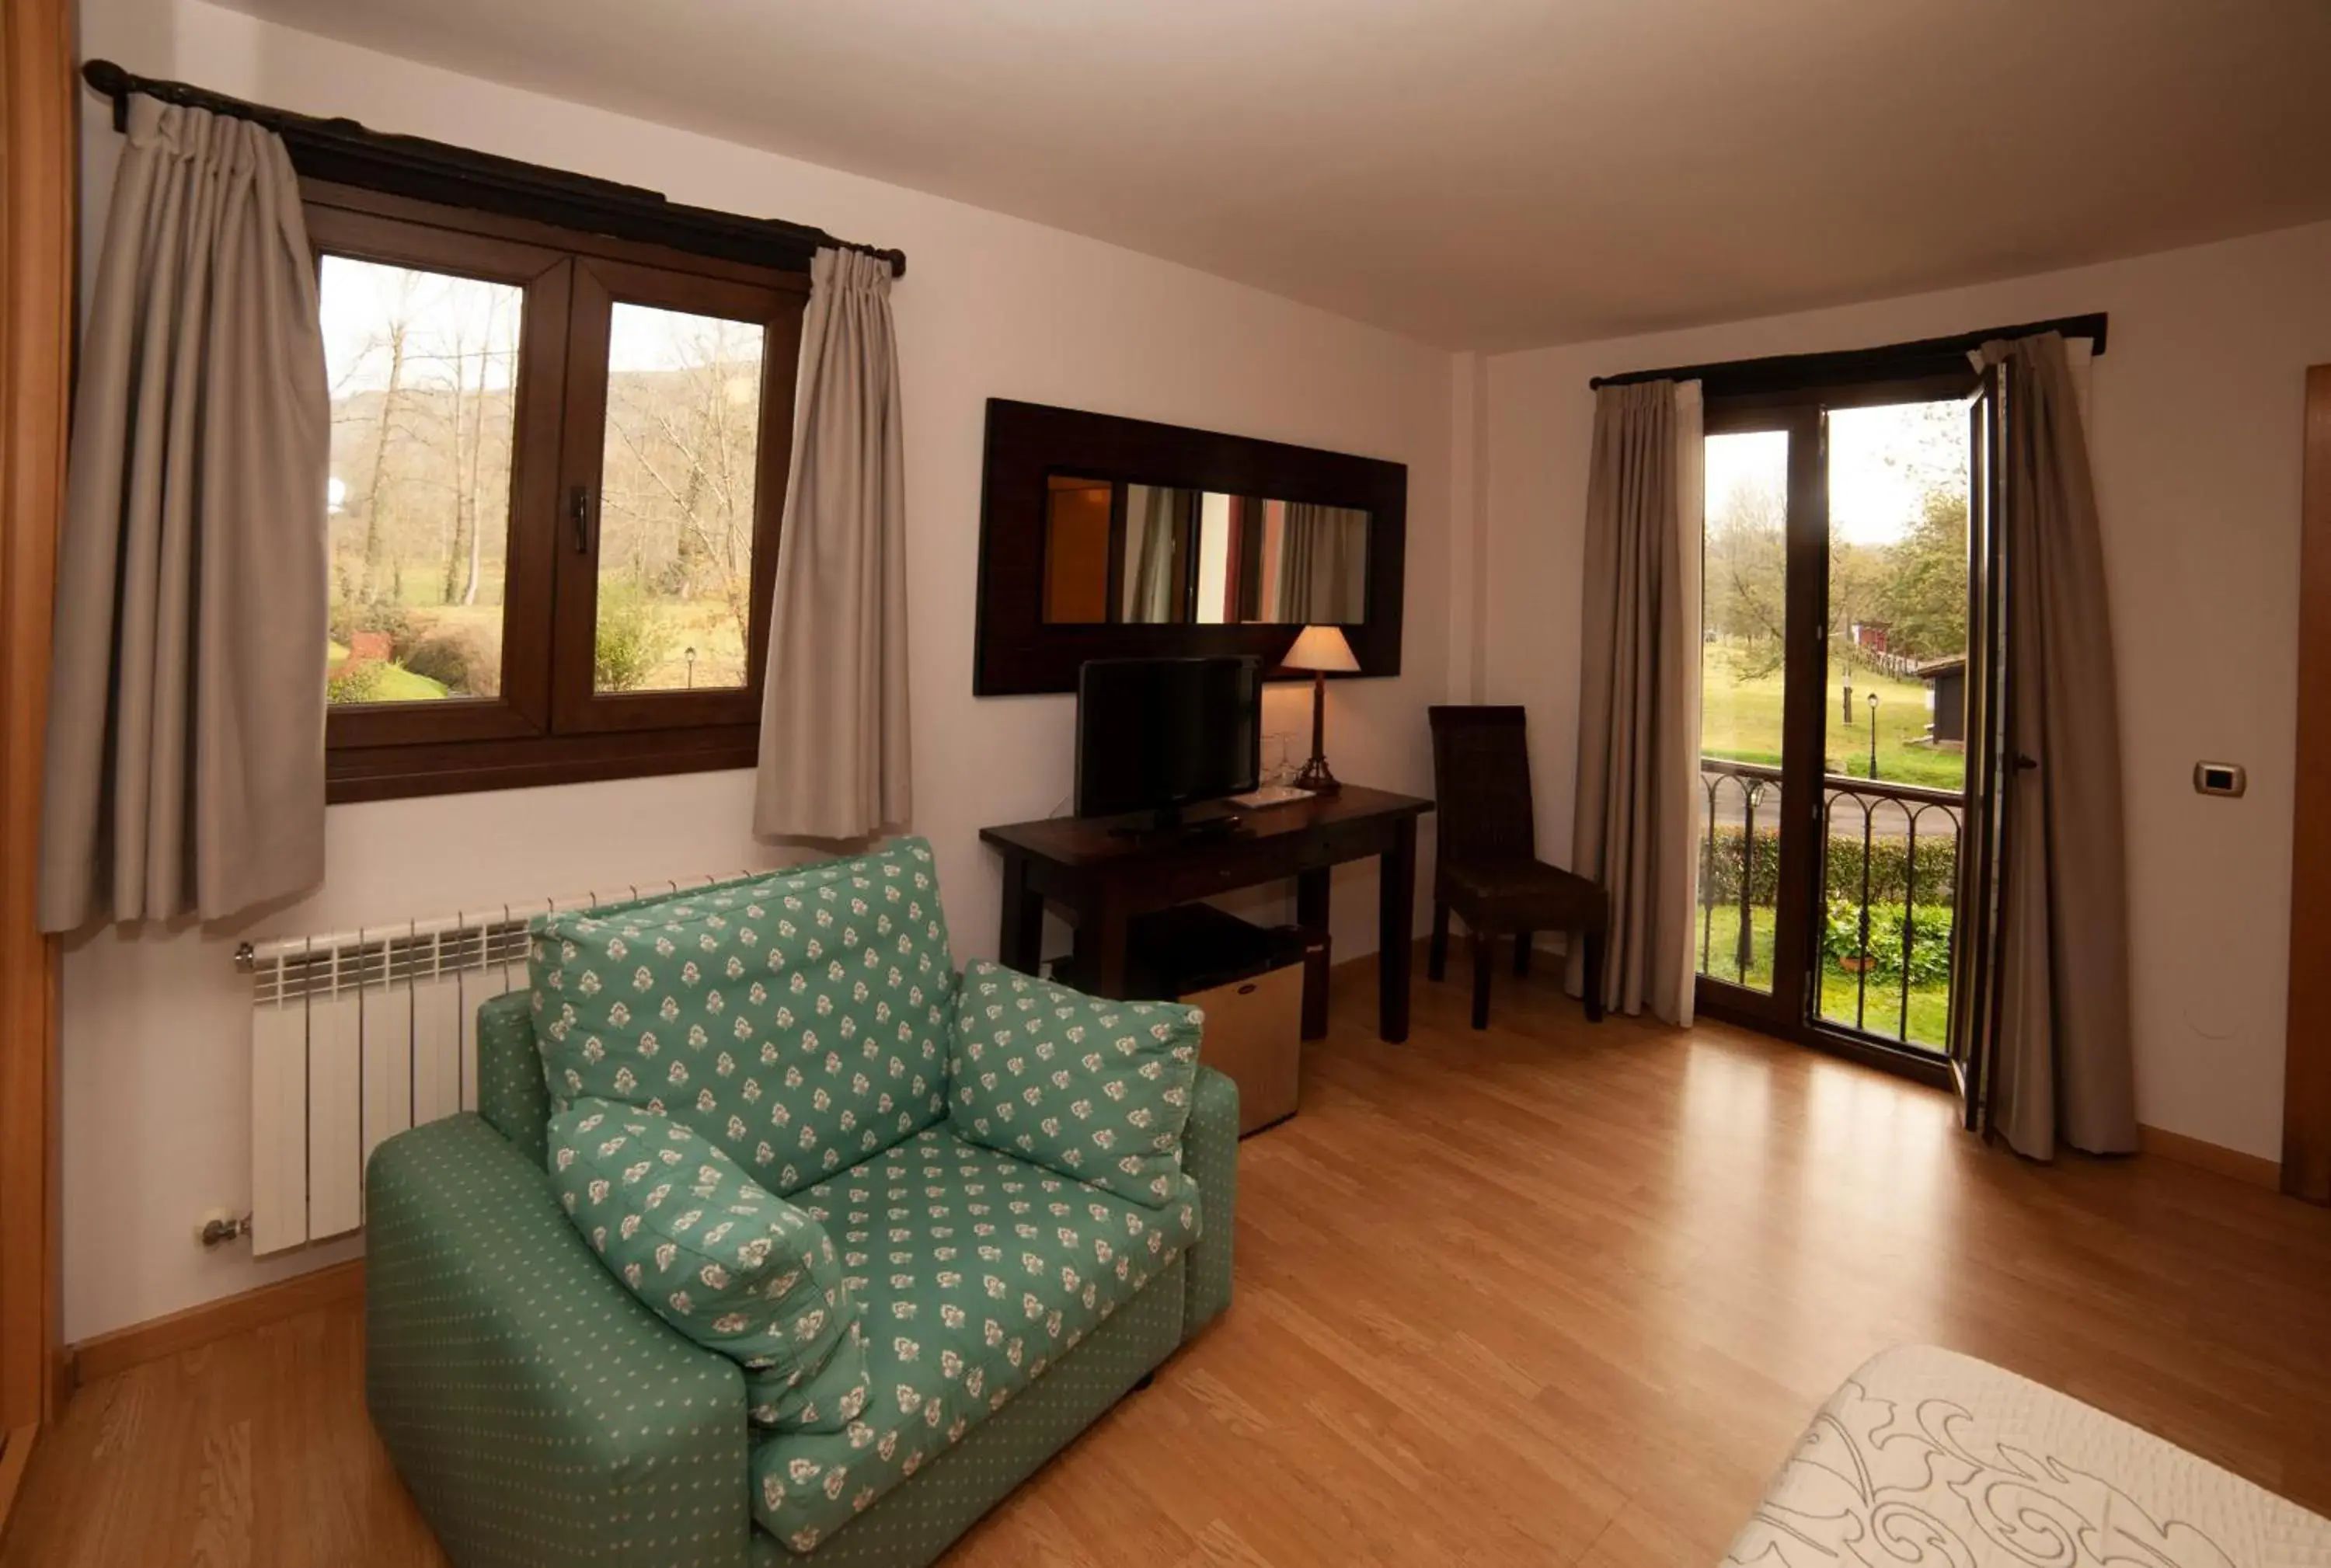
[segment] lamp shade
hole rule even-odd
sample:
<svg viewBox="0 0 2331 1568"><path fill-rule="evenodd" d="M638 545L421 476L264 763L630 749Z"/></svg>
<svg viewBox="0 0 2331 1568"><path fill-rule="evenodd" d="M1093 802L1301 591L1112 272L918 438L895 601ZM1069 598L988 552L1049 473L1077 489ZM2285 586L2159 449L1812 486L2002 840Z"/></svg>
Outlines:
<svg viewBox="0 0 2331 1568"><path fill-rule="evenodd" d="M1281 660L1283 669L1356 674L1360 667L1342 632L1333 625L1310 625L1301 632Z"/></svg>

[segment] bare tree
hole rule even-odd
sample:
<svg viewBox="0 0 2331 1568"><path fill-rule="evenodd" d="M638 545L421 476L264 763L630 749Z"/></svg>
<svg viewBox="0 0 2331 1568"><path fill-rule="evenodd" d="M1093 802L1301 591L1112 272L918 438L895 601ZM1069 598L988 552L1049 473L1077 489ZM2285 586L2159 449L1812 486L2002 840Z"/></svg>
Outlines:
<svg viewBox="0 0 2331 1568"><path fill-rule="evenodd" d="M400 280L399 298L374 347L387 354L387 375L380 405L369 476L363 505L364 520L362 593L366 599L376 601L382 597L381 570L387 541L387 511L395 491L388 463L391 432L404 384L411 329L414 274L408 271Z"/></svg>
<svg viewBox="0 0 2331 1568"><path fill-rule="evenodd" d="M1768 674L1779 667L1785 645L1786 584L1786 500L1783 491L1768 484L1748 484L1732 489L1724 510L1708 527L1703 556L1707 623L1737 644L1733 653L1744 679Z"/></svg>
<svg viewBox="0 0 2331 1568"><path fill-rule="evenodd" d="M499 356L496 342L502 300L499 290L487 296L481 336L474 349L469 341L467 318L457 312L451 327L450 354L453 378L450 434L452 488L450 531L446 540L441 597L443 603L474 604L479 589L482 561L482 544L479 511L489 389L493 363ZM476 386L470 386L470 365L476 364Z"/></svg>
<svg viewBox="0 0 2331 1568"><path fill-rule="evenodd" d="M485 330L486 348L480 358L479 393L473 411L468 470L462 494L469 515L467 570L460 602L465 606L474 604L479 592L482 567L482 537L479 515L480 484L483 463L485 404L489 373L494 357L501 357L507 352L496 347L504 299L499 290L488 299Z"/></svg>
<svg viewBox="0 0 2331 1568"><path fill-rule="evenodd" d="M637 583L686 601L709 594L720 599L741 645L749 632L755 465L758 440L759 335L757 329L723 321L708 321L679 345L683 363L672 371L626 372L610 379L609 434L603 505L610 524L603 536L602 564L621 560Z"/></svg>

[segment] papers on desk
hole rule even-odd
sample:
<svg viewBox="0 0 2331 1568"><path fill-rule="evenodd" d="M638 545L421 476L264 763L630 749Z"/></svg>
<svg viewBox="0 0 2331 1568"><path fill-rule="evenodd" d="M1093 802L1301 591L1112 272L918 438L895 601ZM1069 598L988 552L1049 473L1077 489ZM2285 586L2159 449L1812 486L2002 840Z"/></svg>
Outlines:
<svg viewBox="0 0 2331 1568"><path fill-rule="evenodd" d="M1253 792L1228 797L1232 803L1250 809L1260 809L1293 803L1313 798L1313 792L1288 785L1264 785Z"/></svg>

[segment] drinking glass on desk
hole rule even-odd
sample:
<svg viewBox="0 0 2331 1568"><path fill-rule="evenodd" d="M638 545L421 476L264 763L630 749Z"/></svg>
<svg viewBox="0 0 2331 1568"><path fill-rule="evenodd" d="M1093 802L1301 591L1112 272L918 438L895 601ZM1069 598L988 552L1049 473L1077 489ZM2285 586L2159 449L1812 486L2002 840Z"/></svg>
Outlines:
<svg viewBox="0 0 2331 1568"><path fill-rule="evenodd" d="M1296 770L1291 755L1292 733L1289 732L1267 733L1263 737L1263 767L1260 781L1265 785L1284 784L1289 782Z"/></svg>

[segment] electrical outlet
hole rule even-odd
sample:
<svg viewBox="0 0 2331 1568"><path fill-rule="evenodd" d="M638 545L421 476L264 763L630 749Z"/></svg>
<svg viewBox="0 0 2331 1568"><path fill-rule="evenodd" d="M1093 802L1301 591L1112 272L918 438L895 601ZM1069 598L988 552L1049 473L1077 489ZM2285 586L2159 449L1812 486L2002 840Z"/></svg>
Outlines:
<svg viewBox="0 0 2331 1568"><path fill-rule="evenodd" d="M213 1207L205 1212L195 1229L195 1238L207 1250L249 1234L250 1223L247 1217L239 1216L231 1207Z"/></svg>

